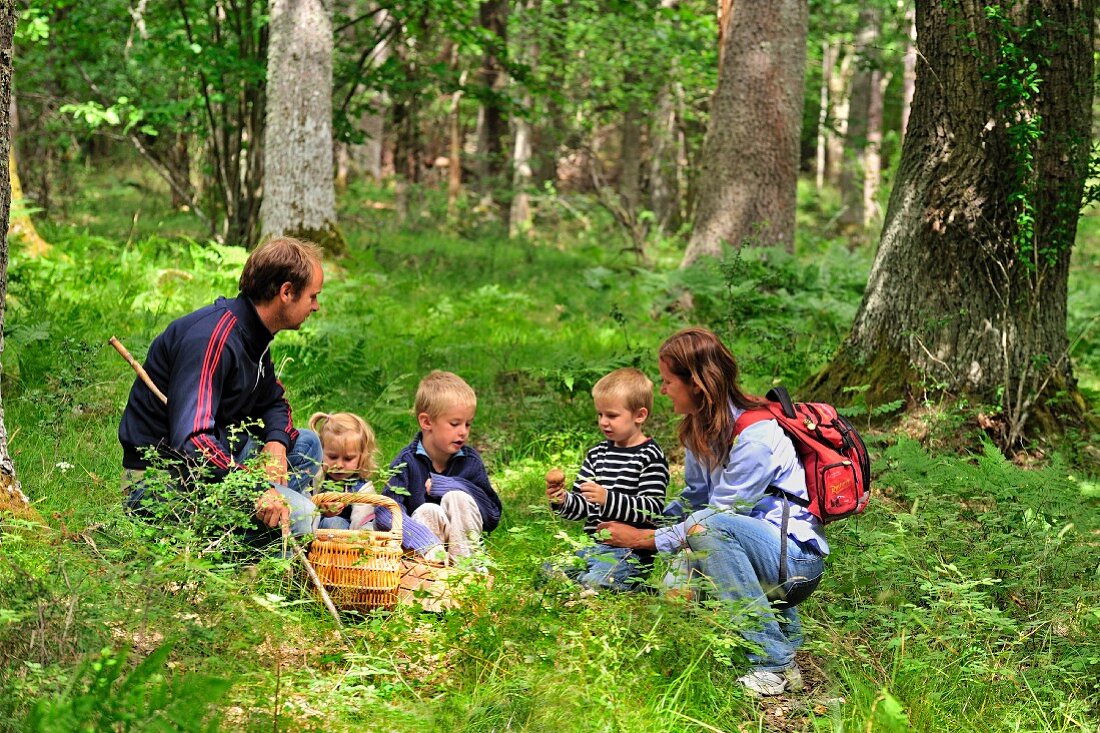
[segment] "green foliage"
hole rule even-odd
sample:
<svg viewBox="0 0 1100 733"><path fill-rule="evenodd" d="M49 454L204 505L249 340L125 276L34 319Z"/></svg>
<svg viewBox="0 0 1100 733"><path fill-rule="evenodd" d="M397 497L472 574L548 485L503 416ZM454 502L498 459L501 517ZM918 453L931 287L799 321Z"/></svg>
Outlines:
<svg viewBox="0 0 1100 733"><path fill-rule="evenodd" d="M41 725L163 729L177 712L195 729L339 731L625 730L666 731L762 729L777 708L758 708L736 690L747 652L730 615L655 594L578 596L576 587L541 574L542 561L565 557L586 539L575 523L562 523L546 507L544 475L552 465L575 472L586 448L599 439L589 389L596 377L616 366L634 363L655 377L654 352L663 338L689 321L675 306L679 288L691 285L697 294L696 318L721 329L743 364L748 387L762 391L775 379L794 384L833 348L855 310L870 261L833 242L805 237L796 256L751 248L713 268L679 273L677 252L660 250L651 272L625 265L592 234L519 244L491 236L471 241L425 219L408 231L357 203L380 192L355 189L345 202L351 255L328 269L320 313L273 343L273 356L299 421L316 409L358 411L375 426L384 458L393 457L417 429L410 410L418 378L430 368L452 369L470 380L480 399L472 436L506 505L502 526L488 540L494 583L470 583L460 610L428 615L405 608L346 617L339 633L287 559L243 553L208 538L247 518L230 494L208 524L138 521L119 507L117 420L134 375L103 342L113 332L140 358L151 339L174 317L233 289L243 252L177 237L136 235L129 246L57 224L53 257L13 260L4 363L20 365L5 385L5 415L21 480L51 527L5 522L0 531L0 729ZM1100 526L1096 479L1054 458L1045 468L1024 471L987 446L963 457L936 453L879 426L891 405L861 405L875 462L875 492L868 513L828 528L832 551L823 583L803 608L810 692L783 703L789 727L799 730L1092 730L1100 697L1100 572L1092 543ZM674 416L660 397L646 426L678 464ZM1083 259L1073 287L1090 293L1089 259ZM1083 379L1095 379L1087 365L1093 342L1082 340Z"/></svg>
<svg viewBox="0 0 1100 733"><path fill-rule="evenodd" d="M692 293L697 318L722 335L739 360L747 379L760 381L758 388L762 392L773 383L799 384L827 362L846 333L865 283L861 266L854 268L856 256L835 245L819 261L805 262L778 249L749 247L727 253L720 262L707 258L689 270L671 275L672 282Z"/></svg>
<svg viewBox="0 0 1100 733"><path fill-rule="evenodd" d="M129 731L136 730L212 731L218 728L217 714L211 710L227 693L232 683L226 680L193 674L172 674L164 669L172 648L172 644L164 644L131 670L126 670L127 652L105 648L76 671L71 689L58 699L38 701L28 717L24 730L40 733L105 730Z"/></svg>

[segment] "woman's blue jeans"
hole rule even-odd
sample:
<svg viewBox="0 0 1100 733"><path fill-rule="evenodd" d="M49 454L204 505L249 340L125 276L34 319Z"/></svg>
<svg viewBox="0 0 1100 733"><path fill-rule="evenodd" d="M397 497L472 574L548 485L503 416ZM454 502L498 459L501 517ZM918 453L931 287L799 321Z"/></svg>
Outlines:
<svg viewBox="0 0 1100 733"><path fill-rule="evenodd" d="M728 602L734 621L742 628L741 637L759 646L761 652L748 654L754 669L779 671L791 666L802 641L801 627L796 606L816 588L824 569L824 559L813 550L805 550L794 540L787 541L787 577L784 594L779 583L780 529L768 521L729 511L702 510L689 516L688 544L691 551L688 561L691 571L702 575L713 585L709 592L719 600Z"/></svg>

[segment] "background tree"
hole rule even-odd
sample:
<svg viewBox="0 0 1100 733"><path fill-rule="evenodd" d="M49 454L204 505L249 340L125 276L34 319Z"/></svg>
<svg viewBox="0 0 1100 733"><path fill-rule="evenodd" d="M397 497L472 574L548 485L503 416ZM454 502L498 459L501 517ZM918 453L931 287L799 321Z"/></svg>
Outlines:
<svg viewBox="0 0 1100 733"><path fill-rule="evenodd" d="M3 169L0 173L0 356L3 352L3 325L7 289L8 247L7 233L11 198L11 190L8 171L9 147L11 142L10 125L10 100L12 88L13 54L16 10L14 0L0 0L0 165ZM7 428L4 421L2 398L0 398L0 511L12 511L18 514L33 514L33 510L21 488L9 449Z"/></svg>
<svg viewBox="0 0 1100 733"><path fill-rule="evenodd" d="M698 205L691 237L682 265L691 265L699 256L720 254L725 243L738 247L748 238L763 244L793 248L807 36L807 9L806 0L782 0L762 6L734 2L725 39L717 89L713 98L699 174Z"/></svg>
<svg viewBox="0 0 1100 733"><path fill-rule="evenodd" d="M1003 419L1000 437L1008 447L1018 443L1030 418L1040 416L1043 430L1058 431L1050 413L1080 411L1067 345L1066 321L1068 268L1089 165L1093 75L1094 0L1065 2L965 0L948 4L919 0L916 5L918 61L914 98L900 163L870 281L850 334L832 363L812 382L816 395L837 398L846 386L870 384L869 403L917 397L930 387L968 395L999 407Z"/></svg>
<svg viewBox="0 0 1100 733"><path fill-rule="evenodd" d="M344 253L348 247L336 225L332 122L332 69L333 37L331 16L323 0L272 0L270 8L270 36L268 66L266 143L264 147L265 186L261 214L263 234L296 236L316 242L331 252Z"/></svg>

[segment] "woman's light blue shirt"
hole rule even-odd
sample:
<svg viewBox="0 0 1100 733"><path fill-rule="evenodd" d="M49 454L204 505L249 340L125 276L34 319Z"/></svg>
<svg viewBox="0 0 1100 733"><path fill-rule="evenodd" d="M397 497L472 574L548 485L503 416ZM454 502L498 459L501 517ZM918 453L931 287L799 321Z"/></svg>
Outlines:
<svg viewBox="0 0 1100 733"><path fill-rule="evenodd" d="M808 498L804 470L790 439L774 419L757 422L746 428L736 439L724 464L709 472L689 449L685 457L685 488L679 500L671 502L663 513L682 518L692 512L700 512L674 525L658 529L654 538L658 551L669 553L677 552L687 546L687 528L716 511L734 511L767 520L777 526L782 526L783 500L767 491L771 486L804 500ZM787 534L807 547L815 548L824 557L829 551L821 522L807 510L791 501ZM732 408L734 420L744 411Z"/></svg>

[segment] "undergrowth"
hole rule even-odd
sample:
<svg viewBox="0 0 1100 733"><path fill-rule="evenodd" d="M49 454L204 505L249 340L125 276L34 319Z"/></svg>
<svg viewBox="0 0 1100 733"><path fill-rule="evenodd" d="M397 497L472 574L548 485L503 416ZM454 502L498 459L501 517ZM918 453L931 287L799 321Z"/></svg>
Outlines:
<svg viewBox="0 0 1100 733"><path fill-rule="evenodd" d="M292 561L260 553L245 559L211 553L174 524L141 522L122 512L116 427L133 375L105 342L115 334L139 357L170 319L234 290L244 252L177 235L157 235L155 218L103 211L79 226L49 225L54 255L29 261L13 251L4 351L4 409L19 475L48 526L5 521L0 542L0 729L473 731L924 730L933 731L1096 730L1100 672L1100 520L1098 483L1058 459L1028 471L1006 461L964 422L947 429L971 432L968 455L940 454L881 424L885 406L863 405L875 462L874 504L866 515L831 527L826 579L804 607L811 689L776 706L756 706L734 684L745 667L741 637L711 610L652 594L579 597L575 588L539 573L542 561L565 552L581 533L546 510L542 477L551 465L575 472L585 449L598 439L589 389L610 368L635 364L655 376L655 350L664 337L689 322L679 304L684 287L696 296L693 318L720 331L743 363L747 388L760 393L777 381L796 387L829 357L855 315L871 256L804 233L796 256L749 248L719 263L680 273L674 246L656 242L650 270L618 252L609 223L537 231L526 241L509 241L487 224L438 229L427 216L401 231L376 211L349 208L373 192L357 189L344 201L351 257L329 266L319 312L298 332L279 334L272 354L298 417L321 409L358 411L372 423L388 459L416 430L409 408L418 378L433 367L460 372L479 393L474 435L505 504L504 522L488 541L495 582L471 585L460 610L430 616L406 608L354 617L339 631L305 589ZM1084 329L1080 301L1095 289L1095 245L1086 243L1070 294L1071 328ZM676 462L675 419L660 397L647 427ZM1074 344L1082 386L1096 385L1096 338L1087 333Z"/></svg>

